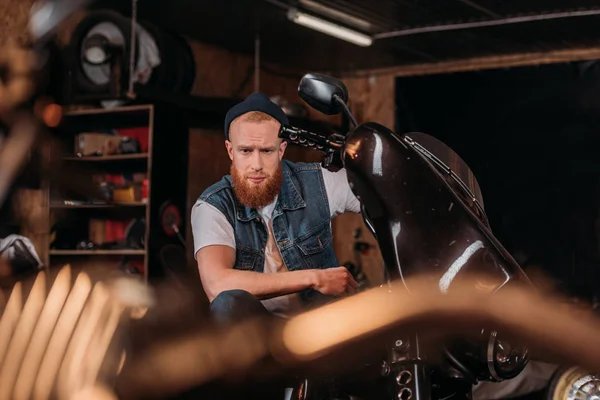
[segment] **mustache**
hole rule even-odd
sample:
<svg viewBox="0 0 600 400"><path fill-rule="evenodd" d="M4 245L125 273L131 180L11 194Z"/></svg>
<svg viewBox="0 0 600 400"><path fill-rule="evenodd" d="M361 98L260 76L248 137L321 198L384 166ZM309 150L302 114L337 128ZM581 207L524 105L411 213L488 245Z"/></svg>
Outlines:
<svg viewBox="0 0 600 400"><path fill-rule="evenodd" d="M245 177L243 178L250 179L267 178L268 178L271 176L267 174L263 174L255 175L247 174L243 176Z"/></svg>

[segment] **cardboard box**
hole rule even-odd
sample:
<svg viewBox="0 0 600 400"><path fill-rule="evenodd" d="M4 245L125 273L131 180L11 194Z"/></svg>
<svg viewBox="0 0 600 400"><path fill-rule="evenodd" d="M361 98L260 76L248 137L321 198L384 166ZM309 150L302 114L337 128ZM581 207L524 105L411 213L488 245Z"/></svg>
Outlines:
<svg viewBox="0 0 600 400"><path fill-rule="evenodd" d="M118 152L120 143L122 138L119 136L101 133L81 133L75 136L74 150L75 154L80 154L83 156L88 156L95 155L98 151L103 155L115 154Z"/></svg>

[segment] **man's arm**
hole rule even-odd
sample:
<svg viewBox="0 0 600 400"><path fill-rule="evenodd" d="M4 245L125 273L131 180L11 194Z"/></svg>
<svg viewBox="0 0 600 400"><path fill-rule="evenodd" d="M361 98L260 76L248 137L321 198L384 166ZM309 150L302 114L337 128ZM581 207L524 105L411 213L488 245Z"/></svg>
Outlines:
<svg viewBox="0 0 600 400"><path fill-rule="evenodd" d="M210 301L223 291L235 289L245 290L260 299L265 299L297 292L309 288L315 288L318 284L318 270L306 270L277 273L263 273L248 271L234 270L233 266L235 262L235 249L222 245L213 245L201 248L197 254L198 267L203 286Z"/></svg>
<svg viewBox="0 0 600 400"><path fill-rule="evenodd" d="M233 229L224 215L217 209L206 203L199 202L193 207L191 222L196 252L195 254L203 287L210 301L223 291L237 289L244 290L262 299L293 293L309 288L317 290L324 294L339 295L352 292L358 285L346 268L341 267L324 270L307 270L276 273L261 273L250 271L235 270L235 237Z"/></svg>
<svg viewBox="0 0 600 400"><path fill-rule="evenodd" d="M326 191L330 208L330 213L332 218L346 212L361 213L361 206L359 201L353 193L348 182L346 170L342 169L336 172L332 172L322 167L322 172Z"/></svg>

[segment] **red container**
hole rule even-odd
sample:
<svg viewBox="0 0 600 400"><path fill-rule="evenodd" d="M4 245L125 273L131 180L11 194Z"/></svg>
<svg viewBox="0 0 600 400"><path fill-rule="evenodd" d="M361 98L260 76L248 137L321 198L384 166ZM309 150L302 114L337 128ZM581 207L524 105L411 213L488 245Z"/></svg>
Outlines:
<svg viewBox="0 0 600 400"><path fill-rule="evenodd" d="M142 185L142 201L145 203L149 202L148 201L148 193L149 183L148 179L144 179Z"/></svg>

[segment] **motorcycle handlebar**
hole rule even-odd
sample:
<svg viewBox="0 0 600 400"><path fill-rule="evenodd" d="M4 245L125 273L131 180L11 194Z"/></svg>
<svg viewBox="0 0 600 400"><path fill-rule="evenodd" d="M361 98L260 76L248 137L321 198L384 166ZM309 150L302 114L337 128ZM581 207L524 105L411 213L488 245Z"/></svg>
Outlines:
<svg viewBox="0 0 600 400"><path fill-rule="evenodd" d="M282 125L279 133L279 137L293 143L318 150L324 153L325 157L322 162L323 167L331 171L337 171L343 167L342 154L342 149L345 143L345 136L338 134L333 134L328 137L323 135L291 126Z"/></svg>
<svg viewBox="0 0 600 400"><path fill-rule="evenodd" d="M322 162L322 166L327 169L334 172L343 168L342 153L342 149L345 143L345 136L338 134L333 134L328 137L323 135L305 130L295 127L282 125L279 133L279 137L293 143L318 150L326 154Z"/></svg>
<svg viewBox="0 0 600 400"><path fill-rule="evenodd" d="M326 137L324 135L312 132L295 127L282 125L279 133L279 137L299 145L319 150L325 153L329 153L339 151L342 147L344 143L344 137L337 134L332 135L332 138Z"/></svg>

